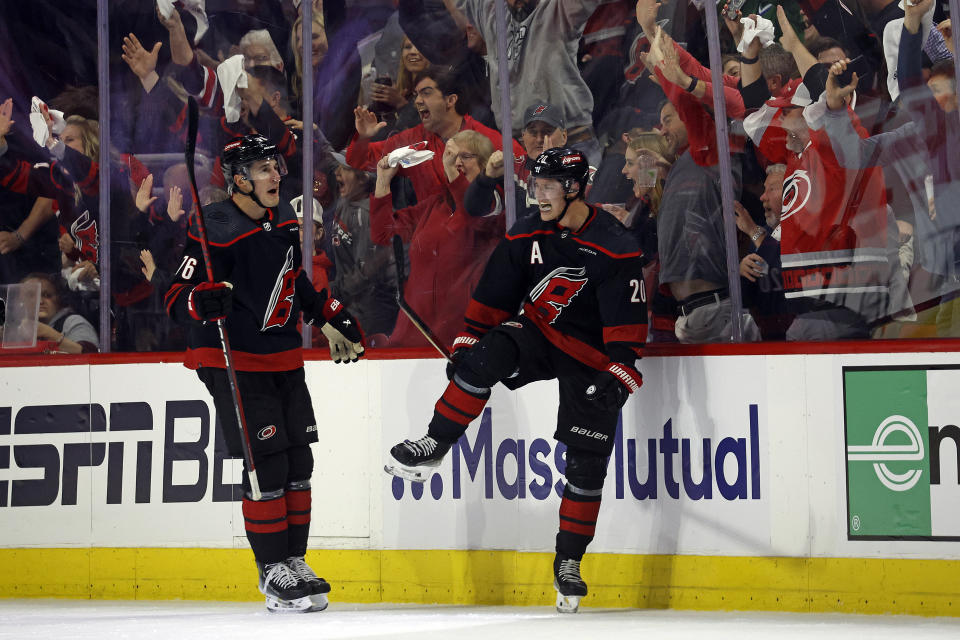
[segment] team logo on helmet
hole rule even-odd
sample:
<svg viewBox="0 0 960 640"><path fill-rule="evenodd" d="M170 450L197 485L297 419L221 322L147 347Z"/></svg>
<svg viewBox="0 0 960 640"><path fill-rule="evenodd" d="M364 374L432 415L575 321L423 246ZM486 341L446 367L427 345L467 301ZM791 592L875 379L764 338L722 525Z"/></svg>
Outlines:
<svg viewBox="0 0 960 640"><path fill-rule="evenodd" d="M583 161L583 156L580 154L571 154L562 158L562 164L567 165Z"/></svg>

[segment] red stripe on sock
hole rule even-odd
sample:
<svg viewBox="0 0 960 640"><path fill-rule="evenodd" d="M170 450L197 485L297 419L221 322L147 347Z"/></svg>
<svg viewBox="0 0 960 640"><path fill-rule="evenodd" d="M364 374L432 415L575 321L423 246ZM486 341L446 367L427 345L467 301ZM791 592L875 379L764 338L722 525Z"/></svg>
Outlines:
<svg viewBox="0 0 960 640"><path fill-rule="evenodd" d="M255 501L243 498L242 509L245 521L245 528L248 532L257 533L277 533L287 530L287 506L285 498L281 497L273 500L261 501Z"/></svg>
<svg viewBox="0 0 960 640"><path fill-rule="evenodd" d="M581 535L593 537L595 533L595 526L589 526L567 521L561 518L559 528L559 530Z"/></svg>
<svg viewBox="0 0 960 640"><path fill-rule="evenodd" d="M435 411L443 417L459 425L466 426L471 422L471 418L451 409L447 406L445 404L442 398L435 404Z"/></svg>
<svg viewBox="0 0 960 640"><path fill-rule="evenodd" d="M600 501L582 502L573 500L565 496L562 500L560 508L560 515L579 520L589 522L596 522L600 507Z"/></svg>
<svg viewBox="0 0 960 640"><path fill-rule="evenodd" d="M309 525L311 520L309 513L304 515L296 514L288 514L287 521L288 525Z"/></svg>
<svg viewBox="0 0 960 640"><path fill-rule="evenodd" d="M479 416L488 400L485 398L479 398L469 394L461 389L451 381L443 394L442 399L455 408L474 417Z"/></svg>
<svg viewBox="0 0 960 640"><path fill-rule="evenodd" d="M311 489L292 491L288 490L285 495L286 501L286 506L288 513L293 511L302 512L309 512L311 508Z"/></svg>

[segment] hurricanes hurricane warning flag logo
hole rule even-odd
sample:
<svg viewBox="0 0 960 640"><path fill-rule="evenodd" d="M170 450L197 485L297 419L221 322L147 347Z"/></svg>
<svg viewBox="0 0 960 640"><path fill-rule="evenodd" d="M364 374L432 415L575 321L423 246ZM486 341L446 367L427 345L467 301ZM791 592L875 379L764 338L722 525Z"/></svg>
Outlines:
<svg viewBox="0 0 960 640"><path fill-rule="evenodd" d="M843 371L844 415L847 488L847 530L849 539L960 539L960 518L955 505L960 501L960 401L956 390L960 384L960 367L947 366L913 367L845 367Z"/></svg>
<svg viewBox="0 0 960 640"><path fill-rule="evenodd" d="M548 274L530 291L530 299L540 316L548 322L553 323L587 283L585 268L559 267Z"/></svg>

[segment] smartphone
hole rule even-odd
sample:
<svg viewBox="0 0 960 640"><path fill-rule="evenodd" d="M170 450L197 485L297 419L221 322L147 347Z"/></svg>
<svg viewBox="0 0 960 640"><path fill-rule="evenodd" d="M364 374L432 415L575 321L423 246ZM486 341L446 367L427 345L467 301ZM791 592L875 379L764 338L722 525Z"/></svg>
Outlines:
<svg viewBox="0 0 960 640"><path fill-rule="evenodd" d="M736 20L738 16L738 13L747 0L729 0L724 15L728 20Z"/></svg>
<svg viewBox="0 0 960 640"><path fill-rule="evenodd" d="M390 104L378 101L373 101L368 109L374 113L380 115L393 111L393 107ZM392 79L388 76L381 76L374 79L374 84L378 84L386 86L392 86Z"/></svg>
<svg viewBox="0 0 960 640"><path fill-rule="evenodd" d="M864 60L863 55L859 55L852 59L851 59L843 73L836 77L840 86L848 86L852 81L853 72L858 72L858 78L862 78L864 74L863 66Z"/></svg>

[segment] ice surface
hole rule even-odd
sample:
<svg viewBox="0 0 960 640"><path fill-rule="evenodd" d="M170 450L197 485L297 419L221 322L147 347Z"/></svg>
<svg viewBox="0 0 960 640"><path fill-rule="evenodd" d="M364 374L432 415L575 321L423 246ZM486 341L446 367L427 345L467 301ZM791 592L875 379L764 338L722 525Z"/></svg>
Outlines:
<svg viewBox="0 0 960 640"><path fill-rule="evenodd" d="M960 638L960 619L826 614L661 611L612 609L590 609L586 603L576 615L562 615L547 607L506 607L402 605L393 604L359 605L334 603L323 613L278 615L267 613L262 603L159 601L0 600L0 638L21 640L38 639L100 640L113 639L229 640L387 638L393 639L438 638L461 640L526 640L568 638L615 640L622 639L771 640L853 638L902 640Z"/></svg>

